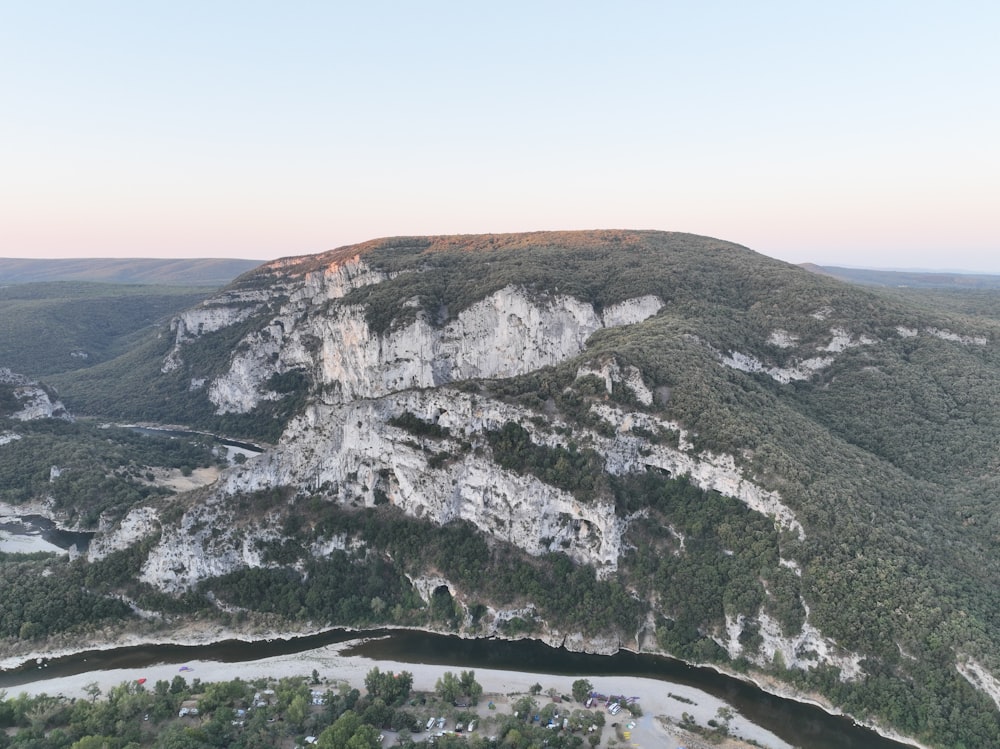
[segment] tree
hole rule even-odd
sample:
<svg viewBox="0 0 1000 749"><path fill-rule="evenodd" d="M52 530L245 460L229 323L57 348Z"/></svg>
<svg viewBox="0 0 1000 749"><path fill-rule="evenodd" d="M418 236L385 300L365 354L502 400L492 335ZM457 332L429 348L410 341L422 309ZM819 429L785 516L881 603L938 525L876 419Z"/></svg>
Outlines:
<svg viewBox="0 0 1000 749"><path fill-rule="evenodd" d="M113 737L88 735L81 738L72 744L70 749L110 749L118 743Z"/></svg>
<svg viewBox="0 0 1000 749"><path fill-rule="evenodd" d="M376 749L380 746L378 729L370 725L362 724L357 730L351 738L347 741L346 749Z"/></svg>
<svg viewBox="0 0 1000 749"><path fill-rule="evenodd" d="M170 692L173 694L180 694L187 691L188 686L186 680L181 675L175 675L170 684Z"/></svg>
<svg viewBox="0 0 1000 749"><path fill-rule="evenodd" d="M458 678L451 672L447 671L436 682L435 689L441 699L447 702L454 702L462 694L462 685Z"/></svg>
<svg viewBox="0 0 1000 749"><path fill-rule="evenodd" d="M463 694L468 697L473 705L477 704L481 696L483 691L482 687L475 678L475 670L462 671L460 677L460 683Z"/></svg>
<svg viewBox="0 0 1000 749"><path fill-rule="evenodd" d="M572 695L575 700L579 702L585 702L593 690L593 685L588 679L576 679L572 685Z"/></svg>
<svg viewBox="0 0 1000 749"><path fill-rule="evenodd" d="M386 705L385 701L380 698L376 698L366 709L362 716L363 721L368 724L378 727L385 727L390 721L394 711Z"/></svg>
<svg viewBox="0 0 1000 749"><path fill-rule="evenodd" d="M330 726L320 734L316 746L320 749L378 749L379 745L378 737L379 733L375 727L362 723L361 718L352 710L348 710Z"/></svg>
<svg viewBox="0 0 1000 749"><path fill-rule="evenodd" d="M319 735L316 746L320 749L345 749L350 739L361 725L361 718L352 710L347 710L332 724Z"/></svg>
<svg viewBox="0 0 1000 749"><path fill-rule="evenodd" d="M407 698L412 687L413 678L412 673L405 671L396 674L389 672L383 673L376 667L369 671L365 678L365 686L371 698L381 698L388 704L399 704Z"/></svg>
<svg viewBox="0 0 1000 749"><path fill-rule="evenodd" d="M294 726L297 730L301 730L306 717L308 713L308 705L303 695L297 694L292 700L285 714L286 720Z"/></svg>
<svg viewBox="0 0 1000 749"><path fill-rule="evenodd" d="M537 709L537 703L533 697L526 695L517 700L513 705L513 709L519 719L531 720L530 719Z"/></svg>
<svg viewBox="0 0 1000 749"><path fill-rule="evenodd" d="M92 702L95 702L100 696L102 692L97 681L93 681L86 684L84 688L85 693L89 696Z"/></svg>

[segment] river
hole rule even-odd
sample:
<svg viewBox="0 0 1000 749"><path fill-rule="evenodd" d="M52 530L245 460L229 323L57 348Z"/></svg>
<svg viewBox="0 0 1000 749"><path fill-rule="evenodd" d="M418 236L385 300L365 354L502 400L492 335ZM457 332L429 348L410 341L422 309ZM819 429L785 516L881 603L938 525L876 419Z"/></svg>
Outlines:
<svg viewBox="0 0 1000 749"><path fill-rule="evenodd" d="M259 642L229 641L206 645L150 645L84 652L40 662L32 661L16 669L0 672L0 689L10 689L31 682L114 669L139 669L161 663L183 664L194 661L251 662L278 655L305 654L334 643L354 642L341 652L344 656L405 663L445 665L460 669L491 669L579 676L638 676L696 688L726 702L747 718L792 745L809 749L913 749L910 745L886 739L844 717L830 715L817 707L772 695L751 684L704 667L693 667L671 658L623 652L610 656L590 655L554 648L533 640L508 641L492 639L466 639L411 630L378 630L363 631L333 630L316 635Z"/></svg>
<svg viewBox="0 0 1000 749"><path fill-rule="evenodd" d="M74 547L80 552L85 551L94 533L90 532L72 531L61 529L50 518L34 514L5 514L0 511L0 551L12 553L28 553L41 551L60 553L67 551ZM9 506L4 507L8 510L13 509Z"/></svg>

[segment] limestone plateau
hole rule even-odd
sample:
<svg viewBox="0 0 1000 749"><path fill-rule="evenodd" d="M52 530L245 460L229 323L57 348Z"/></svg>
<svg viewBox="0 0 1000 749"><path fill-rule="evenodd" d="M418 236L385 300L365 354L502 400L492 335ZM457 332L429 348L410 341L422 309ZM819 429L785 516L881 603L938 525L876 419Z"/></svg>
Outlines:
<svg viewBox="0 0 1000 749"><path fill-rule="evenodd" d="M594 232L395 238L264 264L172 321L154 373L195 404L175 418L278 428L279 437L262 455L228 469L211 488L133 507L124 517L107 519L88 551L91 562L141 546L138 580L168 595L207 594L228 612L248 605L228 587L251 572L283 575L308 587L315 561L337 559L345 568L378 560L397 572L403 590L380 595L368 622L407 623L476 635L529 636L601 653L628 648L666 652L733 670L766 672L787 690L818 693L858 717L938 743L958 720L973 732L999 717L1000 685L997 542L1000 305L853 286L712 238L661 232ZM422 548L408 548L373 529L382 521L422 528ZM517 587L514 570L533 570L553 587ZM467 541L478 548L467 565L442 545ZM432 612L445 600L451 615L418 619L416 607ZM554 607L563 584L581 599ZM961 717L935 717L946 698ZM358 622L314 620L303 603L304 616L316 627Z"/></svg>

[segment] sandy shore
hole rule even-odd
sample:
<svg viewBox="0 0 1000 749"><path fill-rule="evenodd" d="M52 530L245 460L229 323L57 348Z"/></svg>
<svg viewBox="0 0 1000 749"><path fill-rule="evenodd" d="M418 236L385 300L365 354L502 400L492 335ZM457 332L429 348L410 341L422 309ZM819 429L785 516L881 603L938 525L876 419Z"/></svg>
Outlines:
<svg viewBox="0 0 1000 749"><path fill-rule="evenodd" d="M527 693L536 682L544 688L538 699L542 706L549 700L543 694L551 688L568 695L575 678L589 678L596 690L606 694L614 693L638 696L643 713L632 732L633 746L673 749L698 743L668 730L670 721L680 721L683 713L688 713L702 726L715 717L719 708L729 706L719 699L693 688L652 679L615 676L566 676L475 668L476 677L486 693L495 695L502 712L511 695ZM384 671L410 671L414 676L414 689L432 692L437 679L446 671L458 672L459 667L380 661L340 654L353 643L340 643L308 652L274 657L246 663L225 663L214 661L191 661L183 675L190 681L197 677L204 682L269 677L309 676L314 669L331 682L344 681L363 690L364 677L375 665ZM70 697L86 697L85 686L96 681L103 691L124 681L145 678L150 682L171 679L180 672L177 664L161 664L141 669L122 669L94 672L34 682L11 689L11 693L60 694ZM772 749L793 749L790 745L737 713L730 723L732 733Z"/></svg>

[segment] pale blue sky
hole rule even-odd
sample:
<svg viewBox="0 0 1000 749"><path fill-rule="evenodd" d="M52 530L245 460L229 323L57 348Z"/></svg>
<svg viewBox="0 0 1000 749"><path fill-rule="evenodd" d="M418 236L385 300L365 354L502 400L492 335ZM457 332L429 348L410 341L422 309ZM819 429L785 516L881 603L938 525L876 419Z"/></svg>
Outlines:
<svg viewBox="0 0 1000 749"><path fill-rule="evenodd" d="M314 252L379 236L595 228L653 228L713 235L789 261L884 267L959 268L1000 272L1000 3L994 2L343 2L136 2L0 0L0 257L273 257Z"/></svg>

